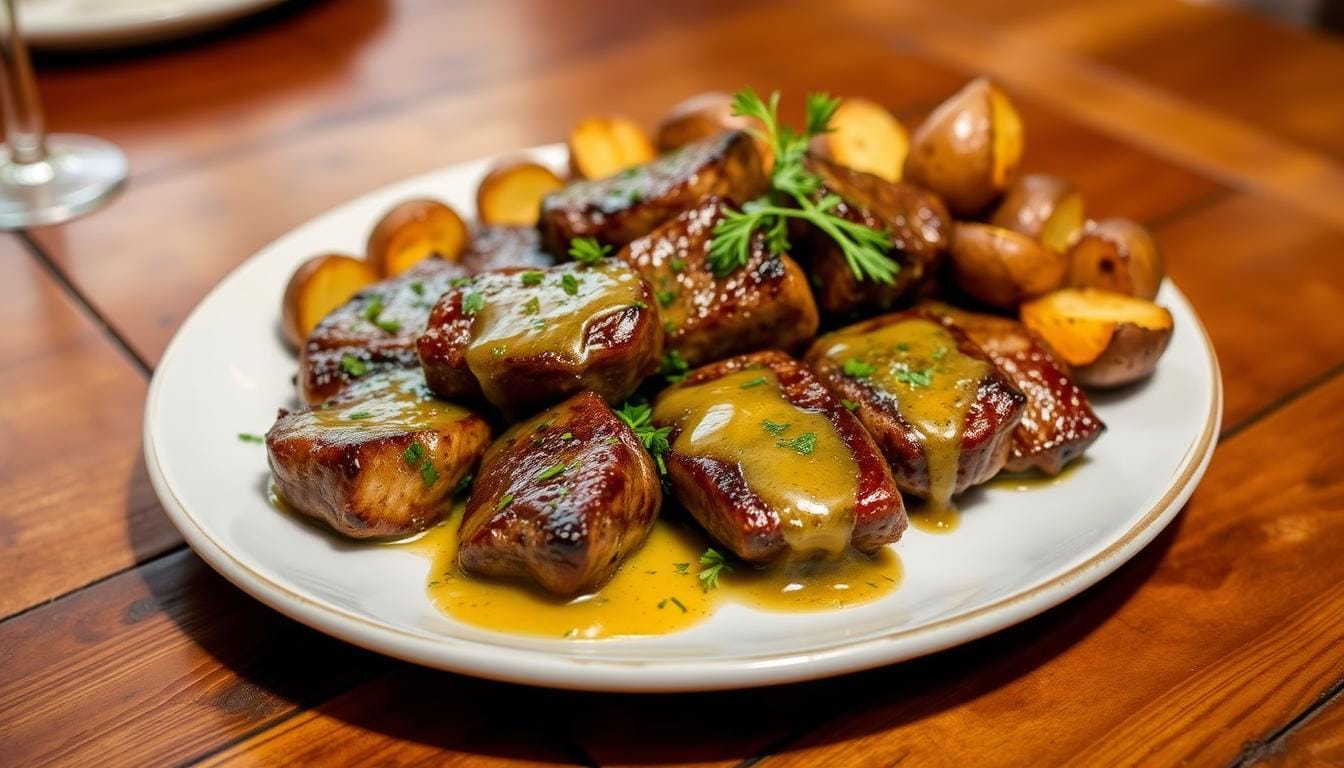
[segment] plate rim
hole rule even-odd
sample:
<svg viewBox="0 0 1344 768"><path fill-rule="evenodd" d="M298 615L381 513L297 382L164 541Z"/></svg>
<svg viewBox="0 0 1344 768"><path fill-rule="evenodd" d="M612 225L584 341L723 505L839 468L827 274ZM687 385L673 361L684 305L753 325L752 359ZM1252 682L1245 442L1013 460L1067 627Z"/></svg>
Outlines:
<svg viewBox="0 0 1344 768"><path fill-rule="evenodd" d="M168 484L155 447L152 425L165 370L183 333L197 320L202 307L242 272L270 252L290 234L367 197L482 160L491 156L453 164L382 186L326 209L253 253L216 284L184 320L165 349L147 391L142 429L146 470L164 511L189 545L203 560L237 587L269 607L312 628L365 649L429 667L506 682L576 690L623 692L679 692L748 688L829 677L909 660L989 635L1060 604L1100 581L1148 545L1176 516L1204 474L1214 453L1223 412L1223 384L1215 349L1202 321L1180 289L1168 278L1167 287L1190 314L1207 358L1210 374L1209 410L1201 434L1190 444L1162 495L1136 522L1093 556L1039 583L958 614L924 624L805 650L779 651L753 655L692 659L621 658L559 654L448 636L428 638L302 594L259 573L215 541Z"/></svg>

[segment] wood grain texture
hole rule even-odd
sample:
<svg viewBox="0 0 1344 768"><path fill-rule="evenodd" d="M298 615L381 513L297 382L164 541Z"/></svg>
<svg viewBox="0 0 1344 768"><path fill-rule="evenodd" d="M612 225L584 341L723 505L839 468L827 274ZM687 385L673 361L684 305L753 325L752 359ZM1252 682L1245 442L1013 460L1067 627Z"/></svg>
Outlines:
<svg viewBox="0 0 1344 768"><path fill-rule="evenodd" d="M187 551L181 551L0 624L0 765L162 765L195 758L359 683L387 667L388 661L302 627L239 592Z"/></svg>
<svg viewBox="0 0 1344 768"><path fill-rule="evenodd" d="M1266 745L1257 745L1245 755L1245 765L1284 766L1300 766L1304 768L1330 768L1344 764L1344 694L1344 679L1331 698L1322 704L1321 708L1280 738Z"/></svg>
<svg viewBox="0 0 1344 768"><path fill-rule="evenodd" d="M0 380L0 483L5 499L0 528L0 618L82 586L181 542L161 514L139 459L139 427L145 390L145 378L127 356L11 236L0 241L0 329Z"/></svg>

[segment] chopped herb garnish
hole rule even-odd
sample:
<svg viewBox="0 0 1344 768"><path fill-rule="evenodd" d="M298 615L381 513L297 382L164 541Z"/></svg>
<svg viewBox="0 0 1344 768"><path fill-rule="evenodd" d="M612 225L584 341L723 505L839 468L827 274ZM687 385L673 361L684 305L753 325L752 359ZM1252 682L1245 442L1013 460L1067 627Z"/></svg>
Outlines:
<svg viewBox="0 0 1344 768"><path fill-rule="evenodd" d="M539 300L535 295L523 304L523 313L527 315L533 315L540 312L540 307Z"/></svg>
<svg viewBox="0 0 1344 768"><path fill-rule="evenodd" d="M572 432L565 432L559 437L563 440L567 441L572 440L574 436L573 436Z"/></svg>
<svg viewBox="0 0 1344 768"><path fill-rule="evenodd" d="M468 473L461 478L454 487L453 494L455 496L460 496L470 489L474 480L474 474Z"/></svg>
<svg viewBox="0 0 1344 768"><path fill-rule="evenodd" d="M550 427L554 421L556 417L551 417L538 424L534 431L539 432L544 431Z"/></svg>
<svg viewBox="0 0 1344 768"><path fill-rule="evenodd" d="M788 430L791 425L787 423L781 423L775 422L769 419L762 420L762 428L768 433L777 436Z"/></svg>
<svg viewBox="0 0 1344 768"><path fill-rule="evenodd" d="M266 442L263 436L250 433L238 433L237 438L242 442L259 444Z"/></svg>
<svg viewBox="0 0 1344 768"><path fill-rule="evenodd" d="M468 315L472 315L482 310L485 306L485 296L477 292L471 292L462 298L461 303L462 312Z"/></svg>
<svg viewBox="0 0 1344 768"><path fill-rule="evenodd" d="M674 596L663 599L657 605L658 609L663 610L669 602L681 610L682 613L686 613L687 609L681 601Z"/></svg>
<svg viewBox="0 0 1344 768"><path fill-rule="evenodd" d="M564 633L563 638L567 639L577 637L579 632L577 628L571 628Z"/></svg>
<svg viewBox="0 0 1344 768"><path fill-rule="evenodd" d="M597 263L611 251L612 246L598 243L596 239L589 237L579 237L570 242L569 255L577 262L587 264Z"/></svg>
<svg viewBox="0 0 1344 768"><path fill-rule="evenodd" d="M926 387L930 385L933 373L933 369L916 370L904 369L896 372L894 378L913 387Z"/></svg>
<svg viewBox="0 0 1344 768"><path fill-rule="evenodd" d="M514 494L506 494L499 500L495 508L497 511L504 509L510 505L514 498Z"/></svg>
<svg viewBox="0 0 1344 768"><path fill-rule="evenodd" d="M678 293L676 290L660 290L655 292L655 296L660 306L665 308L669 306L677 299Z"/></svg>
<svg viewBox="0 0 1344 768"><path fill-rule="evenodd" d="M566 471L566 465L557 463L543 470L537 474L535 479L539 481L544 481L555 477Z"/></svg>
<svg viewBox="0 0 1344 768"><path fill-rule="evenodd" d="M708 548L699 558L700 565L705 566L699 570L698 577L705 592L719 587L718 581L720 574L725 571L730 573L734 570L722 554L712 548Z"/></svg>
<svg viewBox="0 0 1344 768"><path fill-rule="evenodd" d="M374 321L374 324L383 331L394 334L400 331L401 327L402 327L400 322L392 319L385 319L381 318Z"/></svg>
<svg viewBox="0 0 1344 768"><path fill-rule="evenodd" d="M739 388L744 389L757 387L767 383L767 378L764 376L759 376L741 384Z"/></svg>
<svg viewBox="0 0 1344 768"><path fill-rule="evenodd" d="M383 309L382 297L375 295L370 303L367 305L363 314L364 319L372 323L376 322Z"/></svg>
<svg viewBox="0 0 1344 768"><path fill-rule="evenodd" d="M413 442L404 452L402 457L405 463L409 466L415 466L419 464L424 456L424 448L417 442Z"/></svg>
<svg viewBox="0 0 1344 768"><path fill-rule="evenodd" d="M409 285L410 289L418 296L424 296L425 287L422 281L417 280L411 282Z"/></svg>
<svg viewBox="0 0 1344 768"><path fill-rule="evenodd" d="M561 279L561 286L565 293L572 296L578 295L578 282L576 277L571 273L565 273Z"/></svg>
<svg viewBox="0 0 1344 768"><path fill-rule="evenodd" d="M357 377L362 376L368 373L370 369L369 364L349 354L341 356L341 368L348 375Z"/></svg>
<svg viewBox="0 0 1344 768"><path fill-rule="evenodd" d="M806 128L800 133L778 122L779 92L772 93L767 104L751 88L736 93L733 108L734 115L758 118L766 130L757 133L772 147L774 158L769 193L744 205L741 211L728 210L726 216L715 228L709 254L709 263L715 275L720 278L749 263L755 234L761 233L771 254L780 255L789 249L787 220L791 218L807 221L837 244L855 278L890 284L900 266L885 254L891 247L891 241L886 232L837 216L832 211L842 200L832 193L814 200L822 185L821 179L805 167L804 161L811 138L830 130L830 120L841 101L823 93L810 94L806 101Z"/></svg>
<svg viewBox="0 0 1344 768"><path fill-rule="evenodd" d="M449 283L450 288L458 288L473 284L474 278L469 276L452 279Z"/></svg>
<svg viewBox="0 0 1344 768"><path fill-rule="evenodd" d="M860 404L855 401L847 399L842 399L841 404L848 410L852 412L857 410Z"/></svg>
<svg viewBox="0 0 1344 768"><path fill-rule="evenodd" d="M678 350L672 349L666 352L661 363L658 373L663 376L669 382L678 382L685 379L690 366Z"/></svg>
<svg viewBox="0 0 1344 768"><path fill-rule="evenodd" d="M815 449L817 438L816 434L811 432L806 432L789 441L780 441L776 446L791 449L802 455L810 455Z"/></svg>
<svg viewBox="0 0 1344 768"><path fill-rule="evenodd" d="M862 361L856 358L848 358L843 365L843 371L844 375L855 378L866 378L872 375L876 369L875 366Z"/></svg>
<svg viewBox="0 0 1344 768"><path fill-rule="evenodd" d="M685 575L688 574L688 571L690 563L688 562L684 562L680 563L674 563L673 566L675 571L679 574Z"/></svg>
<svg viewBox="0 0 1344 768"><path fill-rule="evenodd" d="M521 281L524 286L532 287L540 284L544 277L544 273L539 271L528 271L521 274Z"/></svg>
<svg viewBox="0 0 1344 768"><path fill-rule="evenodd" d="M684 271L686 267L686 261L680 258L673 258L669 260L668 265L672 272L678 274Z"/></svg>
<svg viewBox="0 0 1344 768"><path fill-rule="evenodd" d="M910 348L909 343L902 342L895 345L895 349L900 352L908 352Z"/></svg>
<svg viewBox="0 0 1344 768"><path fill-rule="evenodd" d="M425 486L428 487L433 485L439 479L439 474L429 461L425 461L420 467L420 473Z"/></svg>
<svg viewBox="0 0 1344 768"><path fill-rule="evenodd" d="M641 310L646 310L650 307L648 304L642 301L636 301L631 303L629 307Z"/></svg>
<svg viewBox="0 0 1344 768"><path fill-rule="evenodd" d="M666 474L666 468L663 456L670 448L669 437L672 427L655 428L651 421L651 407L646 403L627 402L615 413L635 434L641 444L653 458L660 474Z"/></svg>
<svg viewBox="0 0 1344 768"><path fill-rule="evenodd" d="M677 323L671 320L665 320L663 324L663 329L666 333L670 333L674 332L678 328Z"/></svg>
<svg viewBox="0 0 1344 768"><path fill-rule="evenodd" d="M369 418L373 415L370 411L359 410L346 415L346 418L350 420L360 420Z"/></svg>
<svg viewBox="0 0 1344 768"><path fill-rule="evenodd" d="M931 356L934 361L939 361L945 358L949 351L946 346L938 346L933 352Z"/></svg>

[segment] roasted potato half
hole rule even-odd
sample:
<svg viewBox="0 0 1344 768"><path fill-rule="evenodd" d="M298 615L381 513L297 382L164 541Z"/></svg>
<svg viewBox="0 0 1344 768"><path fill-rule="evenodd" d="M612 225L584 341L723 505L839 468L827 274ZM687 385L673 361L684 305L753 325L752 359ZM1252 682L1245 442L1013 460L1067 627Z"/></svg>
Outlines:
<svg viewBox="0 0 1344 768"><path fill-rule="evenodd" d="M653 144L643 129L631 120L621 117L589 117L578 122L570 133L568 144L571 170L574 175L586 179L597 179L606 178L631 167L644 164L654 159L655 155Z"/></svg>
<svg viewBox="0 0 1344 768"><path fill-rule="evenodd" d="M1090 289L1063 289L1022 305L1021 321L1046 341L1054 351L1072 367L1075 379L1084 386L1111 387L1130 383L1150 375L1170 341L1173 329L1173 318L1168 310L1149 301L1117 293Z"/></svg>
<svg viewBox="0 0 1344 768"><path fill-rule="evenodd" d="M891 182L901 180L909 145L909 136L898 120L881 105L865 99L851 98L843 101L834 114L830 124L831 130L813 138L811 148L814 153L853 170L870 173Z"/></svg>
<svg viewBox="0 0 1344 768"><path fill-rule="evenodd" d="M322 319L335 309L345 303L360 290L378 280L379 276L374 268L365 261L349 255L332 253L314 257L301 264L288 283L282 303L282 325L286 339L296 348L300 346Z"/></svg>
<svg viewBox="0 0 1344 768"><path fill-rule="evenodd" d="M1046 247L1030 237L1011 230L986 224L959 222L954 227L950 250L953 273L958 286L970 296L994 307L1013 309L1026 300L1061 287L1067 270L1067 257L1062 253Z"/></svg>
<svg viewBox="0 0 1344 768"><path fill-rule="evenodd" d="M1022 177L1010 188L990 219L991 224L1023 234L1058 252L1067 251L1074 237L1085 225L1084 200L1074 185L1061 177L1045 174L1030 174Z"/></svg>
<svg viewBox="0 0 1344 768"><path fill-rule="evenodd" d="M1128 219L1114 218L1090 224L1069 250L1069 274L1066 282L1070 287L1108 290L1150 300L1155 297L1164 277L1164 263L1159 249L1154 239L1145 227Z"/></svg>
<svg viewBox="0 0 1344 768"><path fill-rule="evenodd" d="M1023 149L1023 130L1020 117L1010 98L987 79L977 78L937 107L913 134L904 170L905 178L940 195L954 214L968 218L982 211L1012 185L1017 176Z"/></svg>
<svg viewBox="0 0 1344 768"><path fill-rule="evenodd" d="M367 246L367 259L381 277L391 277L402 273L426 258L433 256L452 262L457 262L469 241L469 233L463 220L452 208L441 202L429 199L416 199L406 201L394 207L381 218L371 232Z"/></svg>
<svg viewBox="0 0 1344 768"><path fill-rule="evenodd" d="M709 91L692 96L674 105L658 124L656 138L658 151L665 153L699 140L711 137L730 130L747 130L760 128L758 122L750 118L733 114L733 95L720 91Z"/></svg>
<svg viewBox="0 0 1344 768"><path fill-rule="evenodd" d="M497 166L482 180L477 191L477 205L479 217L482 223L489 225L535 226L539 218L541 201L548 193L563 186L563 181L545 166L527 160L513 160Z"/></svg>

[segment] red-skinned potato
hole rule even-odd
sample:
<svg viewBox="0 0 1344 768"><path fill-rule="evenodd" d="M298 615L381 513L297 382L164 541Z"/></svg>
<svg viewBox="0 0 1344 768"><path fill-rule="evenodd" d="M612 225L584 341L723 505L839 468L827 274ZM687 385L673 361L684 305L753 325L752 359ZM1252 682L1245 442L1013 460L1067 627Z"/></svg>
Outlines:
<svg viewBox="0 0 1344 768"><path fill-rule="evenodd" d="M1154 299L1164 277L1164 263L1157 243L1145 227L1127 219L1113 218L1093 223L1086 227L1069 251L1070 270L1066 282L1070 287L1093 288L1121 293L1144 299Z"/></svg>
<svg viewBox="0 0 1344 768"><path fill-rule="evenodd" d="M534 226L539 218L541 202L546 194L563 186L563 181L549 169L534 162L523 160L513 160L495 167L481 182L477 191L478 216L483 224L494 225Z"/></svg>
<svg viewBox="0 0 1344 768"><path fill-rule="evenodd" d="M1085 224L1085 218L1083 198L1074 185L1063 178L1047 174L1030 174L1022 177L1010 188L990 219L989 223L1021 233L1056 251L1063 252L1067 251L1073 239Z"/></svg>
<svg viewBox="0 0 1344 768"><path fill-rule="evenodd" d="M1041 337L1072 368L1074 377L1081 385L1093 387L1114 387L1134 382L1151 374L1169 342L1173 331L1173 318L1168 310L1149 301L1107 291L1063 289L1021 305L1021 321Z"/></svg>
<svg viewBox="0 0 1344 768"><path fill-rule="evenodd" d="M469 235L465 223L452 208L439 201L426 199L404 201L386 213L375 226L369 236L366 259L383 278L400 274L424 259L434 256L450 261L459 260L468 243Z"/></svg>
<svg viewBox="0 0 1344 768"><path fill-rule="evenodd" d="M1017 178L1023 147L1023 131L1020 117L1008 96L985 78L972 81L934 110L912 135L910 150L905 163L904 178L940 195L955 215L969 217L979 213L1006 191Z"/></svg>
<svg viewBox="0 0 1344 768"><path fill-rule="evenodd" d="M1020 233L986 224L959 222L954 227L950 250L953 273L958 286L969 295L991 306L1007 309L1016 308L1022 301L1044 294L1061 286L1067 267L1066 256Z"/></svg>
<svg viewBox="0 0 1344 768"><path fill-rule="evenodd" d="M584 179L595 179L606 178L628 168L650 162L655 156L653 145L646 133L639 125L624 117L589 117L579 121L571 131L568 143L571 170L574 175Z"/></svg>
<svg viewBox="0 0 1344 768"><path fill-rule="evenodd" d="M904 128L888 110L876 103L862 98L850 98L843 101L834 114L830 123L831 130L813 138L811 146L813 152L850 169L870 173L891 182L900 181L909 147L909 138Z"/></svg>
<svg viewBox="0 0 1344 768"><path fill-rule="evenodd" d="M299 347L321 320L329 313L349 300L356 292L378 280L379 276L373 267L365 261L345 254L325 254L306 260L293 274L286 288L282 304L282 325L286 339L295 347Z"/></svg>

